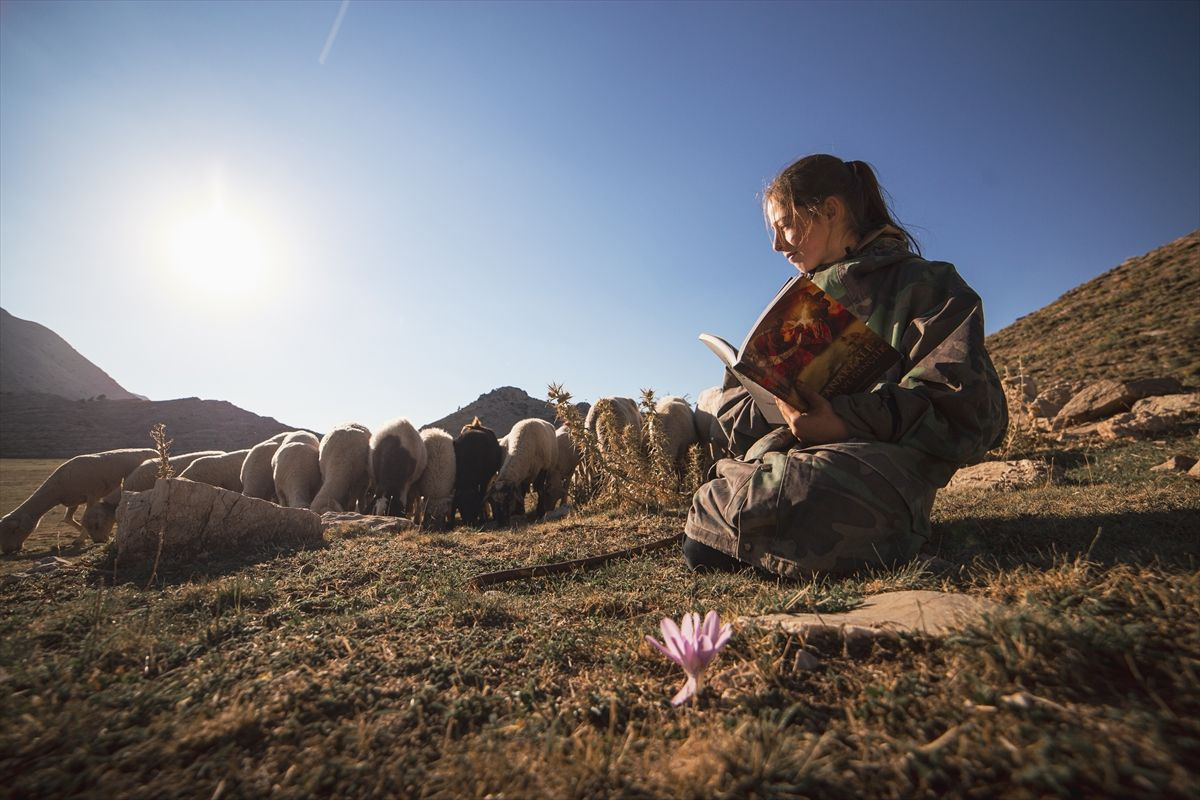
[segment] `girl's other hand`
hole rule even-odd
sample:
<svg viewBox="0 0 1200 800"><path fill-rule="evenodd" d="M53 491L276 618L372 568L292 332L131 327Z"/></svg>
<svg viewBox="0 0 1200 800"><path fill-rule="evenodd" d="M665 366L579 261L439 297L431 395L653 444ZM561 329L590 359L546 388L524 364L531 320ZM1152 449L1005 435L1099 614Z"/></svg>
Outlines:
<svg viewBox="0 0 1200 800"><path fill-rule="evenodd" d="M797 385L797 392L808 407L803 411L798 410L777 397L776 402L789 428L802 445L824 444L843 441L849 438L849 431L845 423L834 411L829 401L820 395L801 385Z"/></svg>

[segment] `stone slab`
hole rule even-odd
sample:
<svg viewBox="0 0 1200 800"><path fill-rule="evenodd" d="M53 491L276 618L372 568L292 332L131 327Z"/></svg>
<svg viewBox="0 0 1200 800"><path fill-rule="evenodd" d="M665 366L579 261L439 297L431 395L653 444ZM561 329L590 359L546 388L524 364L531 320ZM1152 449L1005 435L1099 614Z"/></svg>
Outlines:
<svg viewBox="0 0 1200 800"><path fill-rule="evenodd" d="M268 501L247 497L240 493L180 478L158 479L153 489L139 493L125 492L117 511L117 532L114 539L119 563L129 565L141 562L151 563L156 559L165 564L225 557L237 552L274 545L293 546L317 546L323 542L320 517L306 509L284 508Z"/></svg>
<svg viewBox="0 0 1200 800"><path fill-rule="evenodd" d="M778 628L802 636L835 635L848 641L870 639L906 633L938 636L960 630L967 625L981 620L983 615L1001 609L1002 605L987 599L964 594L926 590L910 590L884 593L867 597L861 606L846 612L823 614L814 613L772 614L741 618L740 622L760 627Z"/></svg>

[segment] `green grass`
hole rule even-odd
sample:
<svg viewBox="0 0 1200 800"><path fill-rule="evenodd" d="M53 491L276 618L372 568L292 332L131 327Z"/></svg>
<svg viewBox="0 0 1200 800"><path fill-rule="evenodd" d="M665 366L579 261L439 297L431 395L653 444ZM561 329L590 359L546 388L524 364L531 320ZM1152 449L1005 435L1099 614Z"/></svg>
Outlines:
<svg viewBox="0 0 1200 800"><path fill-rule="evenodd" d="M391 796L410 797L664 797L1196 796L1200 789L1200 578L1197 571L1200 482L1146 470L1172 452L1197 452L1197 437L1190 433L1161 445L1143 442L1059 455L1068 465L1066 484L1013 493L942 495L935 510L933 551L947 561L935 572L916 566L843 580L781 583L745 574L690 574L674 550L654 553L588 573L504 584L479 593L464 584L473 573L581 556L666 536L682 527L680 514L595 513L511 530L377 535L343 525L322 549L258 554L223 563L162 570L148 589L144 572L114 564L104 548L91 547L70 570L0 584L0 771L12 796L229 797ZM715 608L726 618L784 610L841 611L870 593L901 588L952 588L1004 602L1006 610L955 636L879 642L865 653L738 624L694 706L669 707L683 674L644 643L664 615ZM52 542L30 540L31 552L4 562L24 565L51 552ZM806 670L802 650L820 658L820 667Z"/></svg>

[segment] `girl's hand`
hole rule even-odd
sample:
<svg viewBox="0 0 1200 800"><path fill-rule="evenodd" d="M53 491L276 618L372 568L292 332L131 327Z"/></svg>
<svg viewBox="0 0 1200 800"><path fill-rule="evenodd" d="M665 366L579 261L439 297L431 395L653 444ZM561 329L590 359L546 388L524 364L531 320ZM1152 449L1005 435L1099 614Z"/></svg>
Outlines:
<svg viewBox="0 0 1200 800"><path fill-rule="evenodd" d="M844 441L849 438L849 431L843 420L836 414L827 399L805 387L797 385L797 392L808 406L805 411L797 410L784 401L777 398L776 402L789 428L803 446Z"/></svg>

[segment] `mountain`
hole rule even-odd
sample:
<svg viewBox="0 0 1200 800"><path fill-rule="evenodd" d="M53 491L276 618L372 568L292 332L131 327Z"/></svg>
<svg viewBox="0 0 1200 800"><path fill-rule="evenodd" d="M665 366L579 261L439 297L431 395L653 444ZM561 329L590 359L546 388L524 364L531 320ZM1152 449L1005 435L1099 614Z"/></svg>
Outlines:
<svg viewBox="0 0 1200 800"><path fill-rule="evenodd" d="M427 424L423 428L435 427L444 429L453 436L457 436L462 427L477 417L499 437L505 436L518 421L528 418L540 418L557 425L554 407L546 401L533 398L524 391L515 387L500 387L482 395L473 402L442 418ZM577 404L585 415L587 410L586 404Z"/></svg>
<svg viewBox="0 0 1200 800"><path fill-rule="evenodd" d="M154 447L149 432L154 423L164 423L175 454L212 449L230 451L249 447L291 427L271 418L259 416L224 401L191 398L163 401L129 400L72 400L49 394L22 393L0 395L0 458L65 458L80 454L129 447Z"/></svg>
<svg viewBox="0 0 1200 800"><path fill-rule="evenodd" d="M72 400L91 398L103 395L112 400L133 400L139 397L127 391L106 373L79 353L55 332L37 323L17 318L4 309L0 309L0 392L13 393L31 392L56 395Z"/></svg>
<svg viewBox="0 0 1200 800"><path fill-rule="evenodd" d="M1200 385L1200 229L1145 254L1135 257L1069 291L1045 307L1023 317L987 338L986 345L1001 375L1022 372L1044 386L1060 380L1173 376L1186 385Z"/></svg>

